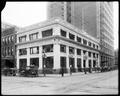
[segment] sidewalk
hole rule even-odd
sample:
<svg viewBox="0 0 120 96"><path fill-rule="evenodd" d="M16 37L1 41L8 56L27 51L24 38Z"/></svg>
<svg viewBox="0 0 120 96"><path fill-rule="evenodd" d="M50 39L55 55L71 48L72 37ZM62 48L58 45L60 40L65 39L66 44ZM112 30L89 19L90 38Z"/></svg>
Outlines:
<svg viewBox="0 0 120 96"><path fill-rule="evenodd" d="M72 73L72 75L69 74L71 73L65 73L63 77L75 76L79 75L83 75L96 74L100 73L102 72L98 72L92 71L92 73L87 72L87 74L86 74L83 72L76 72ZM45 78L46 77L62 77L62 75L60 74L46 74ZM44 74L39 74L39 77L44 77Z"/></svg>

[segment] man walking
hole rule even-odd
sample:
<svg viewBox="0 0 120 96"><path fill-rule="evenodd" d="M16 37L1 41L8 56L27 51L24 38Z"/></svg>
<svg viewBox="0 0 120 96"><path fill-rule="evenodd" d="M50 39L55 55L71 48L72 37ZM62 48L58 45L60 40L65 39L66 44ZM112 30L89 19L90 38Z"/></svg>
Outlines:
<svg viewBox="0 0 120 96"><path fill-rule="evenodd" d="M70 65L70 75L72 75L72 65Z"/></svg>
<svg viewBox="0 0 120 96"><path fill-rule="evenodd" d="M63 78L64 74L64 69L65 68L61 67L61 75Z"/></svg>

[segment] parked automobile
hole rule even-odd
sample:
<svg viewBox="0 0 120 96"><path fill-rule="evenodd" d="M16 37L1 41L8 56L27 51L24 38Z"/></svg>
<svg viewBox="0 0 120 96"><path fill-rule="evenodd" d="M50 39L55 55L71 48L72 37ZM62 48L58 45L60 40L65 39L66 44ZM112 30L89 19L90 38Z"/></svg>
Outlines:
<svg viewBox="0 0 120 96"><path fill-rule="evenodd" d="M30 77L34 77L38 76L38 68L35 66L28 66L25 68L20 70L20 76Z"/></svg>
<svg viewBox="0 0 120 96"><path fill-rule="evenodd" d="M4 68L3 70L3 74L6 76L16 76L17 70L16 68Z"/></svg>

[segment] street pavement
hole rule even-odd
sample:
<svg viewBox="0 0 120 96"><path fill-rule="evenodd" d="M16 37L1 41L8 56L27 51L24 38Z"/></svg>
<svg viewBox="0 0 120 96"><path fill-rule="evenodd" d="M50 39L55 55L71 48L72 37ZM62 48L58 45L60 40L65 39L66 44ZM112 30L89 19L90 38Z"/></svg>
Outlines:
<svg viewBox="0 0 120 96"><path fill-rule="evenodd" d="M72 75L68 74L64 74L64 77L63 77L59 74L46 74L46 77L42 76L44 75L42 74L38 77L20 77L14 76L16 77L6 76L1 76L2 78L1 84L2 92L3 95L46 95L51 94L49 95L56 94L64 94L68 95L77 94L81 95L82 94L93 94L97 95L108 94L118 94L118 70L113 71L105 72L101 73L97 73L93 72L93 73L84 74L83 72L73 73Z"/></svg>

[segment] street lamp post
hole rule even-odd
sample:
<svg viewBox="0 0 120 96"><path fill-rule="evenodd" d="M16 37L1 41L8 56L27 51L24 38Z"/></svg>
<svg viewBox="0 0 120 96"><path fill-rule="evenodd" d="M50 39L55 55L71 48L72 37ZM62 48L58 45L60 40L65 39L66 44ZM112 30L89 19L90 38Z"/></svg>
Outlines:
<svg viewBox="0 0 120 96"><path fill-rule="evenodd" d="M45 61L47 60L45 60L47 57L45 53L45 50L43 50L43 72L44 76L46 76L45 71L45 66L46 68L45 64L46 66Z"/></svg>

